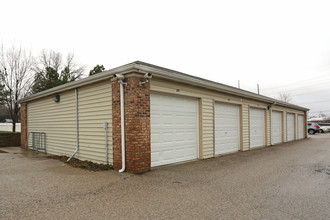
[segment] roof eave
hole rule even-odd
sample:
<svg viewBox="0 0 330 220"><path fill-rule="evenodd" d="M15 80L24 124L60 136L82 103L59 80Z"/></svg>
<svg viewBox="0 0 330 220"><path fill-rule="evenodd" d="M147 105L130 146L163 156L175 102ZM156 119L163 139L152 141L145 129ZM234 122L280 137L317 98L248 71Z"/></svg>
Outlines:
<svg viewBox="0 0 330 220"><path fill-rule="evenodd" d="M221 92L246 98L254 99L265 102L270 104L274 104L290 108L298 109L304 111L308 111L310 109L299 106L288 103L251 92L233 87L219 83L197 77L189 75L175 71L163 68L159 68L155 66L147 64L140 62L136 64L136 69L140 72L146 72L151 73L155 76L165 79L178 82L189 84Z"/></svg>
<svg viewBox="0 0 330 220"><path fill-rule="evenodd" d="M48 96L54 94L62 92L80 87L108 79L110 79L113 75L117 73L124 74L131 73L135 71L136 71L134 63L132 63L112 69L103 72L83 79L68 83L37 93L22 99L18 100L18 103L22 103L34 100L40 98Z"/></svg>
<svg viewBox="0 0 330 220"><path fill-rule="evenodd" d="M173 81L192 85L197 86L204 88L226 93L246 98L254 99L265 102L271 104L275 103L278 105L290 108L298 109L304 111L309 111L309 109L299 106L284 102L251 92L215 82L168 69L150 64L139 61L131 63L109 70L103 72L80 80L49 89L44 91L19 100L18 102L22 103L33 100L39 98L73 89L107 79L111 78L115 74L127 74L135 72L146 73L152 73L156 77L157 77Z"/></svg>

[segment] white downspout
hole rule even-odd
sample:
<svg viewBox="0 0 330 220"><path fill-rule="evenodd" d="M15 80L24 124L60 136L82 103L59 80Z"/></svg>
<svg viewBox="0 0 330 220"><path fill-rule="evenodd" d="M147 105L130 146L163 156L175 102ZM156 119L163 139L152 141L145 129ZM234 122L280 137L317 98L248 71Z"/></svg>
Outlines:
<svg viewBox="0 0 330 220"><path fill-rule="evenodd" d="M124 124L125 126L124 111L124 96L123 85L127 83L125 83L121 80L123 79L119 79L120 87L120 103L121 121L121 144L122 162L122 169L119 170L120 173L124 172L126 167L125 164L125 129Z"/></svg>
<svg viewBox="0 0 330 220"><path fill-rule="evenodd" d="M75 91L75 97L76 113L76 148L73 154L72 155L67 161L68 162L73 158L78 151L79 149L79 126L78 109L78 88L76 88Z"/></svg>

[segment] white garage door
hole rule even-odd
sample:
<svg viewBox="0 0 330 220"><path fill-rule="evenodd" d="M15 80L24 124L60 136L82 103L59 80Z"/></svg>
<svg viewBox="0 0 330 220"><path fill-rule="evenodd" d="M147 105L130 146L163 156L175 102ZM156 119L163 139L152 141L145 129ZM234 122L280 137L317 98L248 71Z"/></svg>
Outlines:
<svg viewBox="0 0 330 220"><path fill-rule="evenodd" d="M215 106L215 155L233 152L239 151L240 141L240 127L239 106L230 104L220 103L216 103Z"/></svg>
<svg viewBox="0 0 330 220"><path fill-rule="evenodd" d="M197 158L198 140L198 104L197 99L186 98L184 97L152 93L150 102L151 106L151 165L152 167L185 161L195 159Z"/></svg>
<svg viewBox="0 0 330 220"><path fill-rule="evenodd" d="M275 144L282 143L282 113L277 111L272 111L271 116L271 139L272 144Z"/></svg>
<svg viewBox="0 0 330 220"><path fill-rule="evenodd" d="M294 132L295 132L294 125L294 114L290 113L287 113L287 141L293 141L295 137Z"/></svg>
<svg viewBox="0 0 330 220"><path fill-rule="evenodd" d="M265 110L256 108L250 108L250 148L265 146Z"/></svg>
<svg viewBox="0 0 330 220"><path fill-rule="evenodd" d="M302 139L304 135L304 126L305 128L304 123L304 116L302 115L298 115L298 139Z"/></svg>

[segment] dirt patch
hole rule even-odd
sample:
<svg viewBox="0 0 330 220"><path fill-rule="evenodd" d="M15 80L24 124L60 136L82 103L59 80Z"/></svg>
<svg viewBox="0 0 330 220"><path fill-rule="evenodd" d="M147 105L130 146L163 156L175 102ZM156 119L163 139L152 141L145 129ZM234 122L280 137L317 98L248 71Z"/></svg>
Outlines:
<svg viewBox="0 0 330 220"><path fill-rule="evenodd" d="M0 149L0 153L8 153L8 152L1 150Z"/></svg>
<svg viewBox="0 0 330 220"><path fill-rule="evenodd" d="M73 158L68 162L66 161L70 158L66 156L62 156L52 155L47 157L49 158L59 160L68 164L74 167L85 169L93 171L112 170L113 170L113 166L112 165L108 165L96 163L89 161L86 160L84 161L74 158Z"/></svg>

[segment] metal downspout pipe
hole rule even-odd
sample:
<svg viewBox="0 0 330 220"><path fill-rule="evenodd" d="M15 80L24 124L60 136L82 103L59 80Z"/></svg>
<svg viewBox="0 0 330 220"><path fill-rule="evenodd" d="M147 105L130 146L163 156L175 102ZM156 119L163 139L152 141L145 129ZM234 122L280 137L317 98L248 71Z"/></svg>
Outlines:
<svg viewBox="0 0 330 220"><path fill-rule="evenodd" d="M78 151L79 149L79 126L78 109L78 88L76 88L75 91L75 100L76 110L75 108L76 112L76 148L73 154L72 155L67 161L68 162L73 158Z"/></svg>
<svg viewBox="0 0 330 220"><path fill-rule="evenodd" d="M123 82L121 78L118 82L120 83L120 103L121 121L121 144L122 162L122 169L119 170L120 173L124 172L126 168L125 159L125 129L124 109L124 96L123 85L125 84L127 84Z"/></svg>

